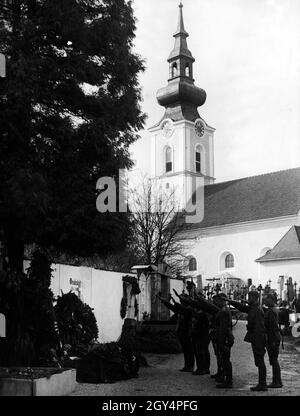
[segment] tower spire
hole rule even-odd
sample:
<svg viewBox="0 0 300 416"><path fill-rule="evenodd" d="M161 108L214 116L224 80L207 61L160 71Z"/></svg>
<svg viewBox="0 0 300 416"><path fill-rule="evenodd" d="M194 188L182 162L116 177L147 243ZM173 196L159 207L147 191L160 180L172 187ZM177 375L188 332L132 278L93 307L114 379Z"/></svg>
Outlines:
<svg viewBox="0 0 300 416"><path fill-rule="evenodd" d="M179 6L179 15L177 29L174 35L175 41L174 47L168 58L169 68L170 73L167 87L160 89L157 94L157 99L160 105L164 106L166 110L164 118L171 118L177 121L184 119L194 121L199 117L197 107L203 105L206 99L206 95L205 91L195 86L193 76L193 64L195 60L188 48L187 42L188 32L185 30L183 14L183 5L181 0Z"/></svg>
<svg viewBox="0 0 300 416"><path fill-rule="evenodd" d="M177 29L173 36L175 39L175 44L173 49L170 55L168 60L172 59L179 56L186 56L190 58L194 61L194 59L191 53L188 48L187 41L187 37L189 37L188 33L185 29L184 25L183 10L182 12L183 6L182 2L180 2L179 7L179 13Z"/></svg>
<svg viewBox="0 0 300 416"><path fill-rule="evenodd" d="M185 30L184 26L183 11L182 12L183 6L182 1L180 1L179 8L180 11L179 12L178 25L177 30L174 36L178 34L186 34L188 37L188 33Z"/></svg>

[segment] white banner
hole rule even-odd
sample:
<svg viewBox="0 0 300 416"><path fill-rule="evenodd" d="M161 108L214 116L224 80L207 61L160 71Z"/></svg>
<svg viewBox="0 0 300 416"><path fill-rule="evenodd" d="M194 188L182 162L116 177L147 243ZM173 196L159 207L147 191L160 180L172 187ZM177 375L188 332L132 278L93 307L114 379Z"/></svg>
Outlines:
<svg viewBox="0 0 300 416"><path fill-rule="evenodd" d="M0 314L0 338L5 338L6 336L6 319L4 315L2 314Z"/></svg>
<svg viewBox="0 0 300 416"><path fill-rule="evenodd" d="M4 55L0 53L0 77L2 77L2 78L6 76L6 60Z"/></svg>

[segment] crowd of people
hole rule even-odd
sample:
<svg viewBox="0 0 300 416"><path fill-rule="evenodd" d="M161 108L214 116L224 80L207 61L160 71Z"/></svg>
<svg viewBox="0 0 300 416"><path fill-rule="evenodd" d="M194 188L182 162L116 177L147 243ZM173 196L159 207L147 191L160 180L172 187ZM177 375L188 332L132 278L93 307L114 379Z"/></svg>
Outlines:
<svg viewBox="0 0 300 416"><path fill-rule="evenodd" d="M230 304L239 311L247 314L247 331L244 341L251 344L255 364L258 369L258 383L250 389L254 391L266 391L270 388L282 388L281 370L278 359L280 346L282 339L278 318L278 310L276 306L276 296L272 293L265 294L263 306L260 306L260 293L256 291L249 291L247 300L240 301L228 299L225 293L218 293L209 300L200 292L191 296L184 293L179 294L174 290L177 300L171 295L167 299L157 295L161 302L168 308L177 315L177 333L184 357L184 366L180 371L189 372L196 376L210 374L210 366L211 360L209 347L211 341L217 364L217 372L210 377L216 381L216 387L222 389L233 388L233 371L231 359L231 349L234 344L234 338L232 324L232 314ZM272 382L267 385L267 371L265 363L265 355L267 351L272 371Z"/></svg>

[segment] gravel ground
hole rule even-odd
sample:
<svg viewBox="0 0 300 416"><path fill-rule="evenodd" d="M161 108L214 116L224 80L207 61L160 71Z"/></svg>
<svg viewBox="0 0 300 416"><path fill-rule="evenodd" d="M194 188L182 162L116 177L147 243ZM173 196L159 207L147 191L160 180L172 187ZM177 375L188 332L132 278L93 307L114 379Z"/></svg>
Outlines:
<svg viewBox="0 0 300 416"><path fill-rule="evenodd" d="M234 329L235 343L232 349L232 357L234 380L234 388L230 390L216 389L214 380L208 375L202 376L193 376L189 373L181 373L177 370L182 369L183 359L182 354L170 355L146 354L150 368L140 368L139 378L112 384L78 384L72 396L193 396L215 396L219 395L236 396L260 395L279 396L300 396L300 352L295 350L291 344L287 343L284 350L280 351L280 360L284 387L280 389L270 389L266 392L254 393L250 391L250 386L257 384L257 370L254 363L250 344L243 341L246 330L244 322L239 322ZM215 373L216 367L214 355L211 350L211 373ZM266 361L269 381L271 381L271 370L266 354Z"/></svg>

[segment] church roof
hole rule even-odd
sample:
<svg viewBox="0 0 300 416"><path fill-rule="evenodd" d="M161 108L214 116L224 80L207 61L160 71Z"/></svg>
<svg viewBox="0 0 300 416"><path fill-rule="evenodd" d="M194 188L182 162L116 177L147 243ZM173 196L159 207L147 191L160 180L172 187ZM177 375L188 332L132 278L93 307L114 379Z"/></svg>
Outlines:
<svg viewBox="0 0 300 416"><path fill-rule="evenodd" d="M265 255L256 260L258 262L264 262L281 260L294 259L300 259L300 226L293 226L284 236L273 249L268 251Z"/></svg>
<svg viewBox="0 0 300 416"><path fill-rule="evenodd" d="M186 224L185 229L196 229L240 223L287 216L296 215L300 209L300 168L286 170L214 184L205 186L204 191L204 218L201 223L191 224Z"/></svg>

